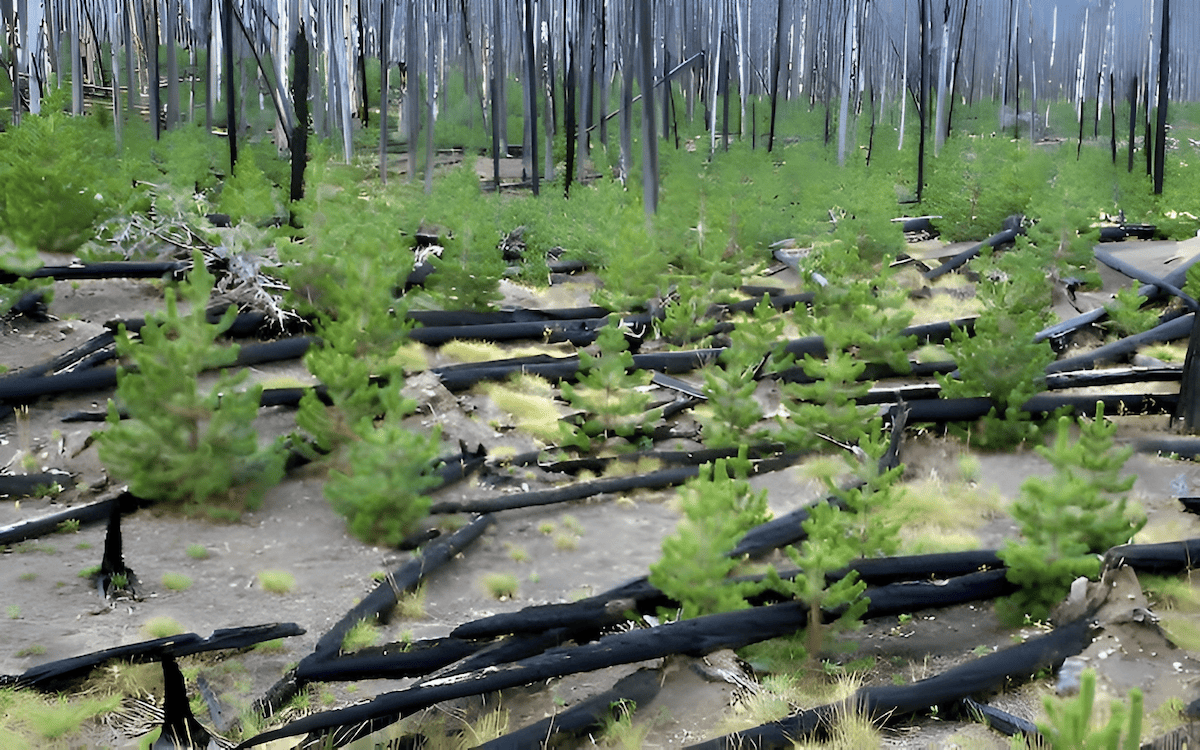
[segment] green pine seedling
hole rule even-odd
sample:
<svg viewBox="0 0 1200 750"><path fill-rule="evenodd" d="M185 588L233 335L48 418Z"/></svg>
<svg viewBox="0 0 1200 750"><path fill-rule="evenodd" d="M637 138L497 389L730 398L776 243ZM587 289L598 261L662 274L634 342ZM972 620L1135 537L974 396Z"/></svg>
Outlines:
<svg viewBox="0 0 1200 750"><path fill-rule="evenodd" d="M187 314L179 312L176 290L166 289L166 312L148 317L137 341L121 329L116 349L132 366L118 369L117 399L128 409L129 419L121 420L115 401L109 400L108 429L97 434L99 456L112 476L129 483L131 492L139 497L179 504L189 511L199 509L218 513L256 507L264 491L282 478L284 455L280 443L261 448L254 428L261 392L259 386L237 391L246 374L222 372L213 388L203 393L195 381L201 370L233 363L237 349L217 347L214 339L230 326L237 311L232 306L218 324L206 323L205 310L214 280L197 251L190 279L179 287L178 295L191 306ZM225 510L211 508L211 502Z"/></svg>
<svg viewBox="0 0 1200 750"><path fill-rule="evenodd" d="M808 384L788 383L781 387L788 415L777 417L779 428L773 437L790 446L801 449L815 449L823 446L822 436L854 444L865 435L864 426L874 410L857 404L857 399L865 395L869 389L869 383L859 379L868 364L841 349L831 348L826 359L817 359L807 354L801 368L814 381Z"/></svg>
<svg viewBox="0 0 1200 750"><path fill-rule="evenodd" d="M432 471L438 448L439 431L426 435L405 429L391 414L403 412L398 394L392 389L381 392L389 416L377 425L369 418L362 419L354 428L355 439L345 447L337 464L340 468L331 469L324 491L333 508L348 519L348 529L358 538L369 543L395 546L414 530L417 523L427 515L430 501L424 492L438 482Z"/></svg>
<svg viewBox="0 0 1200 750"><path fill-rule="evenodd" d="M816 658L821 650L826 632L853 628L867 609L869 600L862 596L866 586L854 572L829 585L826 575L845 566L855 559L893 553L898 545L898 524L888 524L880 511L887 508L899 495L897 484L903 472L903 465L880 472L879 461L888 448L888 437L881 429L881 419L869 422L859 443L862 460L848 452L843 455L859 482L848 489L835 484L833 477L826 477L825 481L840 503L815 503L803 525L807 537L798 548L790 546L783 551L802 572L792 580L783 581L772 568L766 579L769 587L807 603L809 607L809 621L806 633L806 648L810 658ZM823 624L822 609L829 611L845 607L833 623Z"/></svg>
<svg viewBox="0 0 1200 750"><path fill-rule="evenodd" d="M1067 594L1071 581L1080 576L1095 578L1101 570L1098 554L1127 541L1146 524L1145 515L1129 513L1127 494L1136 479L1119 475L1133 448L1113 449L1114 424L1105 422L1102 405L1098 404L1096 418L1088 423L1081 420L1079 440L1070 442L1070 418L1060 417L1055 443L1050 448L1039 446L1038 450L1056 469L1052 477L1031 477L1022 484L1020 498L1012 505L1011 514L1021 527L1022 541L1010 540L999 555L1008 567L1007 579L1023 587L1018 592L997 602L997 611L1006 623L1017 625L1026 617L1045 620L1050 610Z"/></svg>
<svg viewBox="0 0 1200 750"><path fill-rule="evenodd" d="M1129 336L1148 330L1158 323L1158 313L1152 309L1141 309L1145 299L1137 292L1141 285L1138 281L1129 286L1121 289L1115 294L1112 302L1105 306L1108 313L1108 327L1119 337Z"/></svg>
<svg viewBox="0 0 1200 750"><path fill-rule="evenodd" d="M761 405L753 396L757 386L757 379L761 371L777 371L792 364L792 357L783 351L784 320L763 296L748 320L739 322L730 335L731 343L720 355L718 366L705 369L704 393L708 397L707 408L696 415L703 428L703 438L706 445L716 448L757 443L767 438L769 431L766 425L762 424L764 417Z"/></svg>
<svg viewBox="0 0 1200 750"><path fill-rule="evenodd" d="M686 619L702 615L742 609L748 607L747 598L763 590L763 584L728 580L740 562L728 555L748 529L769 519L765 492L754 492L744 478L749 466L744 447L736 459L719 459L715 463L703 465L697 478L687 483L679 495L684 516L673 535L663 540L661 560L651 566L650 582L682 605L681 618Z"/></svg>
<svg viewBox="0 0 1200 750"><path fill-rule="evenodd" d="M649 372L633 370L633 356L629 351L619 320L615 317L601 330L597 340L598 354L594 356L585 351L579 353L579 374L576 384L563 383L561 389L563 397L574 407L586 413L582 426L565 421L561 423L563 445L573 445L587 451L593 438L616 436L629 437L646 422L646 408L653 397L639 389L649 383L651 376Z"/></svg>
<svg viewBox="0 0 1200 750"><path fill-rule="evenodd" d="M1058 702L1048 696L1043 700L1048 719L1037 723L1039 731L1051 750L1137 750L1140 746L1143 717L1143 693L1138 687L1129 690L1129 706L1117 701L1111 705L1108 722L1099 728L1093 727L1092 717L1095 700L1096 670L1088 668L1081 673L1079 694L1074 699Z"/></svg>

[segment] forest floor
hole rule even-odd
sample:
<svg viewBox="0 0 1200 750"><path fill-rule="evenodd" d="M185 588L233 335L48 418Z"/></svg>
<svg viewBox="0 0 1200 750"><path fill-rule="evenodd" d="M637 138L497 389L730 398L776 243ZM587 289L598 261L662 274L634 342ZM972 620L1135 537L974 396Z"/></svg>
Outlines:
<svg viewBox="0 0 1200 750"><path fill-rule="evenodd" d="M219 523L151 509L136 512L123 520L125 561L141 579L144 598L106 603L79 571L99 563L105 528L95 525L8 547L0 561L0 585L6 610L0 624L0 674L17 674L40 663L146 639L154 618L172 618L185 630L205 636L215 629L274 622L296 622L306 633L265 648L184 659L190 687L202 675L234 715L243 711L313 646L322 633L377 584L372 574L398 567L410 554L369 546L351 537L322 494L323 476L311 468L296 471L268 493L262 507L234 523ZM397 618L381 629L380 642L445 636L457 625L486 615L596 594L645 573L681 516L670 491L637 493L500 513L497 522L479 541L430 577L423 590L423 615ZM905 484L937 510L917 523L927 533L967 533L983 548L999 546L1017 530L1004 510L1027 476L1049 473L1049 465L1034 452L979 453L955 438L911 429L901 448ZM1038 628L1013 629L1000 626L988 601L873 622L835 640L847 646L824 655L836 664L870 657L858 678L870 684L913 682L1040 632ZM75 484L54 498L0 501L0 526L14 523L114 493L88 437L99 425L61 422L64 413L102 409L111 391L42 399L0 425L0 465L19 473L27 455L41 468L69 471ZM1200 698L1200 653L1174 646L1161 627L1126 616L1134 606L1149 606L1133 577L1115 583L1105 631L1083 655L1098 671L1102 692L1123 698L1131 686L1142 687L1151 716L1170 698ZM5 320L0 343L0 364L13 370L45 361L100 333L107 319L140 316L162 306L161 282L82 281L56 284L51 321ZM635 723L649 727L639 746L671 749L747 726L744 691L706 675L702 660L675 658L660 666L664 686L652 704L638 707ZM1200 519L1183 512L1176 497L1200 487L1200 467L1191 462L1134 454L1124 469L1138 478L1131 495L1150 518L1138 540L1165 541L1200 537ZM431 394L438 408L412 418L412 424L441 423L445 442L522 451L536 447L480 390L453 395L436 386ZM640 664L561 678L488 697L488 708L506 708L510 730L532 723L606 689ZM934 715L883 730L883 745L891 747L1008 747L1008 740L978 724ZM804 464L753 479L777 516L823 497L823 486ZM561 479L536 468L497 470L439 492L437 500L487 496L515 488L553 487ZM309 687L306 712L354 703L412 682L374 680ZM993 698L993 704L1031 720L1039 717L1042 696L1054 692L1052 675ZM531 306L586 304L588 278L544 293L507 286L509 303ZM299 361L253 367L252 379L269 385L313 382ZM479 700L430 708L451 730L462 729L481 714ZM261 410L257 425L265 440L294 428L293 409L274 407ZM129 747L138 741L99 721L84 731L83 745ZM1118 442L1165 430L1165 418L1119 418ZM1152 607L1172 633L1200 629L1200 614ZM266 570L288 571L297 583L286 595L262 589L256 574ZM512 573L520 583L515 597L495 599L483 580L492 573ZM188 576L191 587L175 591L162 582L167 572ZM697 442L677 440L658 449L695 449ZM1145 252L1175 254L1179 248L1145 244ZM208 553L202 560L188 553L196 544ZM430 364L443 363L439 352L428 350ZM1164 728L1160 722L1147 728L1147 739ZM202 724L215 724L207 712L197 712ZM961 524L947 515L970 517Z"/></svg>

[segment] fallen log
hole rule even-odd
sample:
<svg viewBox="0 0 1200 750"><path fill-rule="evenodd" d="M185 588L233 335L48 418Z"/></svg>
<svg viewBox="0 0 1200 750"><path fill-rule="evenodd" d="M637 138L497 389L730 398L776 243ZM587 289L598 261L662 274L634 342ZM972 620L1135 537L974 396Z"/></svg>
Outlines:
<svg viewBox="0 0 1200 750"><path fill-rule="evenodd" d="M58 530L64 522L77 521L81 526L109 519L112 504L121 503L123 512L127 513L148 503L137 498L127 492L122 492L114 496L33 519L14 523L0 529L0 546L13 544L52 533Z"/></svg>
<svg viewBox="0 0 1200 750"><path fill-rule="evenodd" d="M350 681L366 679L395 679L423 676L450 665L484 648L485 644L451 636L412 644L393 644L388 646L374 647L320 661L314 661L304 666L302 673L298 664L294 676L298 682Z"/></svg>
<svg viewBox="0 0 1200 750"><path fill-rule="evenodd" d="M604 723L614 718L615 713L622 710L632 710L650 703L658 694L661 684L658 670L643 668L621 679L608 690L586 699L567 709L544 720L480 745L477 750L541 750L546 747L557 747L572 738L602 727Z"/></svg>
<svg viewBox="0 0 1200 750"><path fill-rule="evenodd" d="M31 474L14 475L10 474L0 474L0 496L20 497L44 495L56 485L61 487L69 486L70 474L62 471L51 471Z"/></svg>
<svg viewBox="0 0 1200 750"><path fill-rule="evenodd" d="M1093 254L1097 260L1112 269L1132 279L1154 287L1161 292L1179 298L1193 312L1200 311L1200 303L1182 290L1179 285L1146 272L1108 252L1096 249Z"/></svg>
<svg viewBox="0 0 1200 750"><path fill-rule="evenodd" d="M31 668L15 678L15 685L46 691L64 690L68 685L84 678L94 669L112 660L121 659L137 662L154 661L167 657L178 657L215 650L247 648L260 642L303 634L304 630L294 623L269 624L216 630L207 638L202 638L194 632L114 647L83 655L45 663Z"/></svg>
<svg viewBox="0 0 1200 750"><path fill-rule="evenodd" d="M1105 569L1128 565L1140 573L1147 573L1159 575L1172 575L1192 569L1200 562L1200 539L1194 538L1180 541L1151 544L1131 544L1114 547L1106 552L1104 559Z"/></svg>
<svg viewBox="0 0 1200 750"><path fill-rule="evenodd" d="M925 273L924 277L928 280L933 280L960 267L978 255L986 247L994 248L1006 244L1014 242L1017 236L1025 233L1022 224L1024 220L1024 216L1010 216L1004 220L1002 230L979 243L963 251L946 261L941 265Z"/></svg>
<svg viewBox="0 0 1200 750"><path fill-rule="evenodd" d="M300 667L329 658L338 653L347 632L362 620L371 620L395 606L400 593L413 589L429 574L443 565L480 536L493 523L494 518L488 515L481 515L463 528L431 544L422 551L418 559L402 565L377 586L374 590L353 607L319 639L313 653L301 660Z"/></svg>
<svg viewBox="0 0 1200 750"><path fill-rule="evenodd" d="M1102 362L1122 360L1132 355L1138 348L1152 344L1177 340L1187 337L1190 333L1195 313L1188 314L1161 324L1147 331L1127 337L1085 353L1050 363L1046 368L1046 373L1050 373L1090 369Z"/></svg>
<svg viewBox="0 0 1200 750"><path fill-rule="evenodd" d="M1042 394L1032 397L1019 408L1023 411L1038 417L1044 417L1060 409L1070 409L1074 416L1094 416L1096 402L1104 402L1106 414L1116 415L1173 413L1178 398L1176 394ZM938 423L974 421L987 415L995 406L991 399L984 397L950 399L931 399L909 402L910 421L916 423Z"/></svg>
<svg viewBox="0 0 1200 750"><path fill-rule="evenodd" d="M484 498L437 502L431 506L430 513L437 514L468 512L484 513L567 502L603 494L619 493L642 489L659 489L677 486L698 475L700 466L684 466L664 469L639 476L605 478L542 490L534 490ZM792 465L800 454L786 454L775 458L762 459L753 465L752 474L772 471Z"/></svg>
<svg viewBox="0 0 1200 750"><path fill-rule="evenodd" d="M37 279L42 278L49 278L57 280L82 280L120 278L158 278L167 275L176 276L190 269L192 264L188 261L107 261L103 262L76 264L65 266L43 266L28 273L21 274L0 270L0 284L11 284L21 278Z"/></svg>
<svg viewBox="0 0 1200 750"><path fill-rule="evenodd" d="M857 710L873 721L883 723L928 710L935 706L953 709L963 698L984 695L999 689L1011 680L1025 680L1044 669L1055 669L1068 657L1079 653L1090 644L1094 633L1091 617L1087 616L1044 635L952 668L938 675L909 685L863 687L844 703L826 705L804 711L782 720L689 746L698 750L751 747L763 750L792 748L794 743L823 739L840 714Z"/></svg>
<svg viewBox="0 0 1200 750"><path fill-rule="evenodd" d="M555 677L680 654L699 656L726 648L736 648L796 632L807 624L807 604L795 601L738 611L716 614L603 636L593 643L555 649L506 665L427 681L410 688L381 695L366 703L316 714L250 738L237 747L244 748L306 733L314 739L336 732L338 744L346 743L394 723L404 716L443 701L530 684ZM866 597L882 602L874 609L882 616L934 606L945 606L963 601L955 596L978 597L981 593L1012 591L999 570L970 575L965 582L895 584L905 590L893 594L884 587L867 590Z"/></svg>

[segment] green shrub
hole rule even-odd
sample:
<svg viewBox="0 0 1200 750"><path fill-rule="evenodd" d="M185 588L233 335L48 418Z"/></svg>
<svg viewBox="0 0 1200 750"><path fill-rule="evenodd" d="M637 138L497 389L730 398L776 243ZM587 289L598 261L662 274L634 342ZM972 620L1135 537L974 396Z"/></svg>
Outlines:
<svg viewBox="0 0 1200 750"><path fill-rule="evenodd" d="M579 353L579 373L576 384L563 383L561 387L562 395L574 408L584 410L585 416L582 426L566 421L560 422L564 445L574 445L586 450L590 446L592 439L616 436L629 437L647 420L645 410L652 396L638 389L650 382L650 372L633 370L633 356L629 351L620 320L614 315L601 331L597 340L598 354L594 356L585 351Z"/></svg>
<svg viewBox="0 0 1200 750"><path fill-rule="evenodd" d="M89 238L92 227L122 204L132 189L117 161L115 143L110 129L96 117L73 117L62 112L68 88L50 87L40 115L23 116L20 126L0 135L0 235L6 235L19 246L54 252L71 252Z"/></svg>

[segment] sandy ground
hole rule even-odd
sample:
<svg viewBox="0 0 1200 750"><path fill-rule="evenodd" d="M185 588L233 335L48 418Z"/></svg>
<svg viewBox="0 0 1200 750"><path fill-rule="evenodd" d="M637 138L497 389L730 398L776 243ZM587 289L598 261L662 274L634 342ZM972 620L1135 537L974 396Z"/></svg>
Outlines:
<svg viewBox="0 0 1200 750"><path fill-rule="evenodd" d="M124 520L125 559L143 582L144 599L104 603L78 571L100 562L104 527L90 526L7 548L0 560L0 586L7 611L0 623L0 674L18 674L35 664L145 639L152 618L172 617L183 629L207 636L213 629L271 622L296 622L307 632L276 647L185 660L190 686L202 676L237 714L310 650L324 631L376 584L371 574L394 568L411 555L364 544L347 535L343 521L324 501L319 471L299 470L268 493L262 508L224 525L148 509ZM679 517L669 492L633 494L504 513L480 541L431 577L424 589L424 615L394 618L380 633L380 642L442 636L463 622L488 614L587 596L644 574ZM835 662L874 657L862 680L884 683L916 680L1038 632L1000 627L987 602L870 623L840 640L856 648L827 655ZM18 522L114 492L86 438L98 425L60 422L67 411L103 408L108 391L39 400L23 415L0 422L0 465L19 472L24 455L34 455L37 466L69 470L76 484L54 499L0 500L0 525ZM905 442L906 483L920 491L981 501L972 533L983 547L997 546L1017 530L1002 509L1028 475L1049 472L1046 462L1031 452L974 455L979 467L964 475L959 458L968 451L959 441L933 434L912 432ZM1122 698L1133 685L1144 689L1149 713L1173 697L1188 702L1200 695L1197 655L1175 647L1153 623L1135 622L1121 614L1144 602L1135 580L1121 580L1109 627L1083 656L1100 670L1102 690ZM147 282L85 281L56 285L52 322L6 320L0 342L0 363L13 370L47 360L98 333L106 319L140 314L161 305L160 285ZM662 666L664 687L653 703L638 708L638 722L650 727L639 745L650 748L677 747L743 726L737 704L745 696L732 685L704 677L696 660L674 659ZM1135 455L1125 469L1139 478L1132 494L1150 516L1145 538L1160 541L1200 536L1197 519L1180 511L1179 489L1200 487L1200 469L1193 463ZM642 664L558 679L488 698L488 706L502 705L514 730L601 691ZM882 744L895 747L1008 747L1007 740L975 723L927 717L884 731ZM528 437L463 416L487 408L479 395L450 398L461 411L441 414L448 438L462 437L522 449L533 445ZM820 498L821 486L800 467L754 479L778 515ZM379 680L309 688L308 711L356 702L409 683ZM445 490L437 500L488 495L501 483L547 487L552 478L535 469L506 477L487 477ZM1026 718L1037 718L1042 695L1052 691L1053 676L995 697L994 703ZM476 700L430 709L451 730L460 729L483 710ZM103 723L86 728L82 745L125 747L137 742ZM520 580L517 596L500 600L489 597L482 579L493 572L513 573ZM295 589L281 596L261 589L256 575L263 570L284 570L296 577ZM290 410L275 408L261 411L258 428L268 437L293 428ZM255 367L254 379L308 378L299 362ZM1161 421L1130 420L1121 427L1120 439L1162 428ZM191 587L175 592L161 582L165 573L184 574ZM189 545L203 545L206 559L188 556Z"/></svg>

